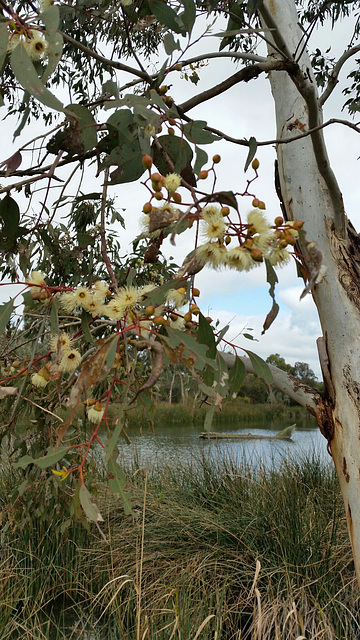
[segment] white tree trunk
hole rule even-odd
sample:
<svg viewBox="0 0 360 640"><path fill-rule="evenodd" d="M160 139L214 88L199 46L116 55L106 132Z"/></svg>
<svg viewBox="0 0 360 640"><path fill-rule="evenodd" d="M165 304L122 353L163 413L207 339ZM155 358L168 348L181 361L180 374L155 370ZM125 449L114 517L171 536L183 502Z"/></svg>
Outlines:
<svg viewBox="0 0 360 640"><path fill-rule="evenodd" d="M323 334L319 347L319 353L325 384L325 393L317 405L316 414L320 429L328 441L338 475L345 506L357 577L360 585L360 318L359 239L344 214L341 194L329 165L321 131L300 140L278 146L277 151L282 198L288 218L305 221L306 241L300 246L307 269L311 271L313 264L309 242L317 242L316 248L322 253L327 272L323 280L312 288L312 294L317 307ZM316 84L312 74L310 61L305 51L300 57L298 73L291 77L284 71L270 72L270 80L276 109L277 137L285 139L320 124L321 116L317 101ZM267 27L273 28L276 51L269 47L269 56L279 56L281 51L296 58L303 45L304 35L298 26L296 9L293 0L265 0L261 13Z"/></svg>

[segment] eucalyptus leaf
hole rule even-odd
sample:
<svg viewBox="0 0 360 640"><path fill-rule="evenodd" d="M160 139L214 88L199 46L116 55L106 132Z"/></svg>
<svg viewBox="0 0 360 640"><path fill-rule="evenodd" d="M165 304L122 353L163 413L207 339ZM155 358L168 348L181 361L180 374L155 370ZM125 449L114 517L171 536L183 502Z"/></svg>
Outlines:
<svg viewBox="0 0 360 640"><path fill-rule="evenodd" d="M43 104L50 108L60 112L64 111L63 105L44 85L41 79L39 78L34 65L23 46L20 44L15 47L10 59L10 64L16 78L22 87Z"/></svg>

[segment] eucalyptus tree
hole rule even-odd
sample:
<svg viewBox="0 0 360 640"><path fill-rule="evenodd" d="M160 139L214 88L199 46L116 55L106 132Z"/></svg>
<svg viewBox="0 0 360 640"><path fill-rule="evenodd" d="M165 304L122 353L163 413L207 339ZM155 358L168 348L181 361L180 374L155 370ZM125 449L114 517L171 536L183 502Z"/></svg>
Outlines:
<svg viewBox="0 0 360 640"><path fill-rule="evenodd" d="M37 134L3 162L0 213L2 232L1 248L5 281L23 284L25 322L15 334L13 311L21 312L19 295L1 307L3 378L1 390L6 416L5 434L15 438L16 466L28 473L54 467L41 482L77 479L74 508L81 504L88 518L98 523L102 518L85 485L85 461L94 443L104 447L110 486L130 506L116 452L116 442L125 429L127 413L137 402L151 410L150 389L156 382L167 358L188 368L211 406L204 425L209 428L213 413L238 390L246 371L254 372L292 397L315 415L335 463L344 500L357 576L360 581L360 502L359 239L345 212L342 195L329 161L322 130L336 123L359 133L359 127L351 118L359 109L359 73L355 57L359 50L359 1L269 0L223 2L184 0L123 0L119 2L23 2L13 5L1 0L0 52L2 71L1 92L5 113L19 116L13 138L29 135L28 123L37 120ZM303 295L311 294L316 304L323 334L318 344L325 391L321 393L248 352L245 358L218 350L225 333L200 312L195 276L203 268L236 268L240 278L265 263L273 306L264 323L264 332L276 318L278 307L275 297L276 267L289 261L291 251L305 283ZM193 110L241 83L247 83L267 74L275 106L277 134L275 140L237 139L217 124L191 118ZM112 199L117 185L140 182L144 193L142 236L136 240L133 261L122 260L116 225L123 220ZM233 185L216 192L216 171L221 158L215 153L209 161L207 148L218 140L249 148L245 168L254 172L240 193ZM276 146L276 187L282 213L270 221L263 214L264 204L254 193L259 166L257 151L262 145ZM345 18L353 25L353 34L338 61L327 57L316 43L316 29ZM349 119L323 121L322 108L336 87L346 61L355 61L345 92ZM175 277L159 259L161 246L167 236L173 243L179 233L191 235L194 245ZM235 61L237 68L205 92L196 89L201 64L221 58ZM192 97L180 103L171 96L172 77L181 74L195 85ZM84 193L81 179L95 168L94 190ZM142 376L141 352L151 353L151 374ZM90 439L79 434L78 422L93 424ZM32 418L31 437L19 416ZM219 24L216 39L208 39L210 25ZM209 41L209 51L196 53L197 44ZM74 196L72 184L77 174L80 184ZM62 210L69 217L66 225L58 216ZM62 179L57 198L51 195ZM253 209L244 216L251 199ZM103 443L101 428L108 434Z"/></svg>

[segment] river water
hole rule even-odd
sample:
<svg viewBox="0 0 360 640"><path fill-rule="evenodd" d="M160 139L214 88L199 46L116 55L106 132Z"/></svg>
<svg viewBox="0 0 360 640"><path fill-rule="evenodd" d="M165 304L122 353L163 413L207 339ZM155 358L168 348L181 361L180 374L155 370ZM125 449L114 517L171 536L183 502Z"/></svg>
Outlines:
<svg viewBox="0 0 360 640"><path fill-rule="evenodd" d="M305 423L297 426L291 440L252 439L240 440L204 440L199 437L203 430L203 426L175 425L168 426L164 425L156 426L154 434L145 429L142 433L137 429L131 428L128 432L131 442L130 446L124 442L119 444L119 461L128 464L135 460L137 465L144 467L185 464L193 464L205 457L219 461L225 457L231 457L236 463L249 462L254 466L261 465L268 467L274 465L278 467L282 459L292 457L296 459L314 454L319 461L327 463L331 460L326 448L326 441L316 426L312 424ZM222 425L216 428L217 432L247 433L270 436L274 435L291 423L285 424L282 422L265 429L263 425L259 426L254 423L236 428L232 425Z"/></svg>

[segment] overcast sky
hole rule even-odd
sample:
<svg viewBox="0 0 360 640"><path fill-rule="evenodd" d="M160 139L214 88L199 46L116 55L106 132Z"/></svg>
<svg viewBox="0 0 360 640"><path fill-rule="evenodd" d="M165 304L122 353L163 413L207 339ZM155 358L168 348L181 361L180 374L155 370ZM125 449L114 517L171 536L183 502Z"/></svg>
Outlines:
<svg viewBox="0 0 360 640"><path fill-rule="evenodd" d="M261 336L262 325L272 302L268 294L264 266L244 275L228 270L216 272L205 269L197 277L196 285L201 290L200 303L203 311L220 321L221 325L231 323L226 337L266 358L270 353L279 353L291 364L297 361L307 362L319 377L320 375L316 349L316 339L321 333L314 304L310 295L300 302L299 297L303 287L302 281L296 278L296 268L292 264L278 271L277 301L280 305L280 312L276 321L265 335ZM221 96L189 112L190 117L202 120L236 138L255 136L258 141L276 138L273 103L269 83L264 76L247 84L239 84ZM345 126L335 125L324 130L330 159L344 196L346 210L356 229L360 228L360 187L358 158L360 151L357 134ZM247 153L246 148L219 141L211 147L205 147L210 157L218 152L223 160L217 167L217 190L244 191L247 177L253 177L251 168L245 176L243 169ZM116 206L126 209L127 232L120 231L123 250L131 250L130 240L140 231L141 209L147 198L145 189L132 183L111 188L110 195L117 195ZM213 85L236 71L231 60L211 61L199 70L200 81L197 86L180 79L180 74L172 75L171 95L179 103ZM270 223L281 213L274 187L274 168L275 150L270 146L258 148L257 156L260 162L259 178L253 186L257 196L266 202L266 212ZM326 38L333 49L329 54L338 57L346 47L350 31L340 22L334 35L327 31L324 36L315 31L309 47L327 49ZM26 129L13 147L8 119L2 123L2 160L8 157L34 135L35 127L30 131ZM343 101L340 84L325 106L324 119L347 116L341 109ZM163 252L180 263L192 245L183 233L177 240L177 246L172 248L168 242L163 247ZM244 329L251 327L258 342L249 341L239 335ZM83 184L83 191L94 191L93 173L90 169L88 181ZM251 209L251 199L243 199L240 203L241 212L245 214ZM216 45L209 39L201 44L201 52L211 51ZM3 300L7 300L14 290L1 287L0 294ZM349 61L341 74L344 79L354 61ZM123 84L130 77L119 73L119 83ZM0 111L6 114L4 106Z"/></svg>

